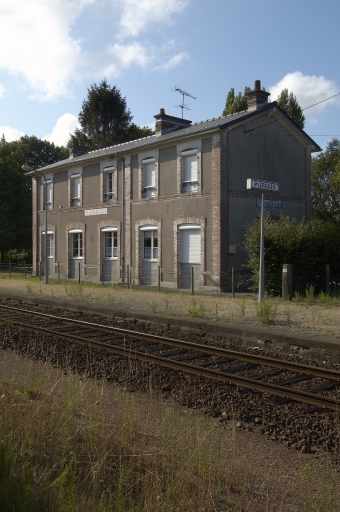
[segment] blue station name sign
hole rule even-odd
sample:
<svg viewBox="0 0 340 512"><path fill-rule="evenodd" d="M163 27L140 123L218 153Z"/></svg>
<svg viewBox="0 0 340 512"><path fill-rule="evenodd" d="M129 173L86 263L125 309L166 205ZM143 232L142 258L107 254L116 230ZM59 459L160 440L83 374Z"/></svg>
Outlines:
<svg viewBox="0 0 340 512"><path fill-rule="evenodd" d="M247 178L247 189L268 191L277 192L279 191L279 184L277 183L254 179L249 178L248 180Z"/></svg>
<svg viewBox="0 0 340 512"><path fill-rule="evenodd" d="M264 200L264 207L267 208L280 208L280 210L283 206L283 202L281 201L280 201ZM256 200L256 205L257 207L261 207L261 200Z"/></svg>

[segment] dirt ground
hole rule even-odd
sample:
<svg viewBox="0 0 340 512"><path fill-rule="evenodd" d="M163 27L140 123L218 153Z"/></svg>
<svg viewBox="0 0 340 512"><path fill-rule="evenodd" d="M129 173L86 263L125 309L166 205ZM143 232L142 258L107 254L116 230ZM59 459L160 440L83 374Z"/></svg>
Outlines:
<svg viewBox="0 0 340 512"><path fill-rule="evenodd" d="M110 305L116 309L128 309L150 313L158 313L168 315L194 317L215 321L225 322L248 326L262 325L264 329L273 330L281 330L293 333L299 333L309 336L324 337L335 340L340 340L340 299L336 300L328 297L302 299L298 301L287 302L277 298L267 298L260 307L255 294L236 294L234 298L229 294L216 293L208 295L198 294L192 295L186 291L161 291L141 289L71 283L57 284L45 284L36 278L24 279L2 277L0 281L0 294L5 297L6 293L18 293L23 297L44 297L55 298L57 303L64 300L72 300L89 304L104 305ZM261 315L268 324L263 326Z"/></svg>

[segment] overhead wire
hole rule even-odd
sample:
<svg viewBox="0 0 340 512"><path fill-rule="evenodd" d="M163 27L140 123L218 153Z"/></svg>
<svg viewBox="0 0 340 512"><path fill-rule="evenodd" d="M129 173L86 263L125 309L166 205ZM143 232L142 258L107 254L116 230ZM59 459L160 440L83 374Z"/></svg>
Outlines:
<svg viewBox="0 0 340 512"><path fill-rule="evenodd" d="M255 131L266 126L277 122L286 117L282 116L281 118L277 119L276 119L265 124L249 130L246 130L244 133L254 132ZM318 102L302 109L301 110L303 111L313 107L321 103L325 102L338 96L340 96L340 92L332 96ZM315 136L338 136L336 135L312 135Z"/></svg>

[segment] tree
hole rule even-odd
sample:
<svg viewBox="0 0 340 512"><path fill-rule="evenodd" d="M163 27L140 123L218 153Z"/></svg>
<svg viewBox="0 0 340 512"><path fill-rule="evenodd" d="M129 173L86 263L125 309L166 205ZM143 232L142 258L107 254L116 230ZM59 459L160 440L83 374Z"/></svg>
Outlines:
<svg viewBox="0 0 340 512"><path fill-rule="evenodd" d="M57 146L53 143L40 139L35 136L29 136L25 135L13 143L15 145L21 150L26 163L35 169L46 166L69 157L69 152L67 148L61 146Z"/></svg>
<svg viewBox="0 0 340 512"><path fill-rule="evenodd" d="M11 250L31 249L32 239L32 205L31 178L25 174L21 167L24 164L28 164L34 168L38 168L66 158L68 154L67 149L56 146L52 143L33 137L23 136L18 141L6 142L4 135L0 141L0 257L4 262L4 254Z"/></svg>
<svg viewBox="0 0 340 512"><path fill-rule="evenodd" d="M340 139L334 138L327 143L325 151L312 159L312 214L313 218L335 223L340 223Z"/></svg>
<svg viewBox="0 0 340 512"><path fill-rule="evenodd" d="M140 127L135 124L136 123L131 123L125 130L124 136L125 140L124 141L126 142L130 140L134 140L153 135L154 131L148 127L144 126L145 127Z"/></svg>
<svg viewBox="0 0 340 512"><path fill-rule="evenodd" d="M289 93L288 88L283 89L278 97L277 102L278 106L303 130L305 122L305 117L302 110L297 101L297 99L293 92Z"/></svg>
<svg viewBox="0 0 340 512"><path fill-rule="evenodd" d="M90 144L92 148L96 149L120 143L123 141L123 137L124 129L128 127L132 120L132 116L130 111L127 107L126 100L122 97L120 92L116 86L111 87L104 78L99 85L95 84L91 85L87 95L82 104L82 109L78 116L79 121L81 125L81 130L84 134L86 139Z"/></svg>
<svg viewBox="0 0 340 512"><path fill-rule="evenodd" d="M235 96L234 88L231 88L227 95L225 107L222 114L224 116L234 113L246 110L248 109L248 100L246 94L248 92L251 90L250 87L246 86L243 94L240 92Z"/></svg>

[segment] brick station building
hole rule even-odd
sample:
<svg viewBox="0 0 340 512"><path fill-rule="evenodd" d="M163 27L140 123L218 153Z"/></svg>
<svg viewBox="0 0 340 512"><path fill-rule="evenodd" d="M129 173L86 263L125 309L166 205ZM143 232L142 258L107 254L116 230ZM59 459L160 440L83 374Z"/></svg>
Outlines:
<svg viewBox="0 0 340 512"><path fill-rule="evenodd" d="M45 207L48 215L48 274L55 277L59 273L69 278L88 280L120 283L128 271L135 284L156 285L160 274L161 286L190 288L193 267L195 286L205 289L227 289L230 270L241 271L247 255L242 250L246 224L259 215L261 191L246 190L247 179L251 178L280 183L279 193L266 191L267 209L271 215L278 216L280 211L300 221L311 217L311 152L321 151L317 144L274 103L267 103L268 93L261 89L260 81L256 81L254 89L248 93L249 110L193 124L187 120L167 115L163 108L156 116L155 135L88 153L80 141L74 141L69 158L40 169L47 181L45 198L43 178L37 173L33 179L33 271L38 274L44 262Z"/></svg>

